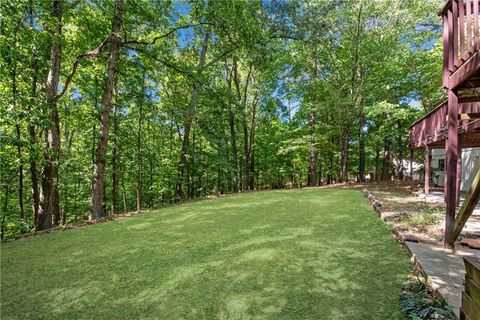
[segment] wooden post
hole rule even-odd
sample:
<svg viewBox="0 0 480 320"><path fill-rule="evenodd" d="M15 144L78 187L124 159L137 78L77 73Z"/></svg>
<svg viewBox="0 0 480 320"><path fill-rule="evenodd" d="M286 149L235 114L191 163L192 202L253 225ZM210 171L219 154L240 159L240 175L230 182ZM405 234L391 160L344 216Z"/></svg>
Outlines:
<svg viewBox="0 0 480 320"><path fill-rule="evenodd" d="M446 159L445 182L445 192L446 212L444 245L448 248L453 248L453 243L448 240L450 237L455 219L457 191L456 187L457 177L458 145L458 129L457 125L458 109L458 94L456 89L451 89L448 94L448 112L447 127L448 133L446 143Z"/></svg>
<svg viewBox="0 0 480 320"><path fill-rule="evenodd" d="M462 63L466 60L465 39L465 9L464 5L463 0L458 0L458 5L459 25L459 31L460 51L460 55L461 63Z"/></svg>
<svg viewBox="0 0 480 320"><path fill-rule="evenodd" d="M452 244L454 243L456 239L460 234L466 222L473 212L480 199L480 168L476 174L471 186L460 209L452 227L452 231L449 236L448 242Z"/></svg>
<svg viewBox="0 0 480 320"><path fill-rule="evenodd" d="M459 27L458 23L459 21L458 2L456 1L452 1L452 30L453 49L452 47L453 55L453 65L455 69L460 65L459 56L458 58L459 48L458 49L459 42Z"/></svg>
<svg viewBox="0 0 480 320"><path fill-rule="evenodd" d="M472 23L471 19L472 11L472 5L471 0L466 0L465 4L466 8L466 22L467 42L467 50L469 56L473 52L472 33Z"/></svg>
<svg viewBox="0 0 480 320"><path fill-rule="evenodd" d="M425 166L424 190L425 196L428 196L430 192L430 174L431 164L431 160L430 153L431 155L430 149L428 145L425 145L424 154L424 168Z"/></svg>
<svg viewBox="0 0 480 320"><path fill-rule="evenodd" d="M447 88L448 86L449 66L449 58L448 54L449 50L449 29L448 14L444 14L443 19L443 68L442 83L444 88Z"/></svg>
<svg viewBox="0 0 480 320"><path fill-rule="evenodd" d="M458 146L457 150L458 155L457 164L457 170L456 189L456 206L458 207L460 203L461 188L462 174L462 163L461 144L461 138L459 135L458 142Z"/></svg>

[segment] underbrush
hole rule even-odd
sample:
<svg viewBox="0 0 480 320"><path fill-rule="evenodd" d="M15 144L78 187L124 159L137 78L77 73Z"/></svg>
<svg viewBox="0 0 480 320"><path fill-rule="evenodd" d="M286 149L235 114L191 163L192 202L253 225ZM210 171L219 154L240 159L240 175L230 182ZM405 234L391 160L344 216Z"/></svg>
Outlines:
<svg viewBox="0 0 480 320"><path fill-rule="evenodd" d="M442 218L442 209L436 207L420 206L420 212L410 213L406 214L401 217L399 221L400 225L409 229L414 229L420 232L427 232L431 226L437 225Z"/></svg>

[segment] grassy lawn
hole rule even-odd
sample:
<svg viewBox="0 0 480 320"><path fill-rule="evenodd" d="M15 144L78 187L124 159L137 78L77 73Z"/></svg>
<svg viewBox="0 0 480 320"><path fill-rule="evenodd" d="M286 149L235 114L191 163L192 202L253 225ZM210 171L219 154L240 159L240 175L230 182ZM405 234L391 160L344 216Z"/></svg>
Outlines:
<svg viewBox="0 0 480 320"><path fill-rule="evenodd" d="M1 249L1 319L268 319L402 319L399 309L399 296L402 284L411 268L410 261L359 191L334 189L257 192L192 203L149 212L138 216L4 244Z"/></svg>

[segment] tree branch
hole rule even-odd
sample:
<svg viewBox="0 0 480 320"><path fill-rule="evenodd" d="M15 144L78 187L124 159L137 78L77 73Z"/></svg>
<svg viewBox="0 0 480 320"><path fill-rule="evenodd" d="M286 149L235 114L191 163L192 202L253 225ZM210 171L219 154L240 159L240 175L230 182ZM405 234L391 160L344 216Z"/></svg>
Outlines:
<svg viewBox="0 0 480 320"><path fill-rule="evenodd" d="M192 24L176 27L161 35L153 38L151 41L139 40L131 40L125 41L124 45L150 45L154 44L159 40L167 37L179 30L184 29L190 28L202 25L212 25L214 24L208 22L205 22L197 24Z"/></svg>
<svg viewBox="0 0 480 320"><path fill-rule="evenodd" d="M183 70L177 66L159 58L151 54L145 50L133 47L127 46L126 47L126 48L139 52L140 52L146 55L156 61L172 69L193 79L195 78L190 72Z"/></svg>
<svg viewBox="0 0 480 320"><path fill-rule="evenodd" d="M208 68L217 62L222 59L227 55L233 51L233 49L228 49L230 50L227 50L211 60L210 62L205 65L203 69L207 69Z"/></svg>
<svg viewBox="0 0 480 320"><path fill-rule="evenodd" d="M56 101L62 97L66 92L75 74L79 64L82 59L85 58L95 57L99 55L103 50L110 40L113 34L109 34L105 39L97 48L83 53L77 56L74 61L72 67L72 68L67 78L63 87L62 91L53 98L54 101Z"/></svg>

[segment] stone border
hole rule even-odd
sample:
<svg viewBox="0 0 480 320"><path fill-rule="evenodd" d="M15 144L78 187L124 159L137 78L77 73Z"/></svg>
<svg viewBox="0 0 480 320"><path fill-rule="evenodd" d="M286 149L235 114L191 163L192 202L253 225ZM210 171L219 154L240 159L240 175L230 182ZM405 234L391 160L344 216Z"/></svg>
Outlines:
<svg viewBox="0 0 480 320"><path fill-rule="evenodd" d="M418 238L413 234L407 230L402 229L394 226L392 230L393 233L398 242L404 247L409 255L411 260L414 265L420 272L423 276L427 282L428 286L433 290L434 294L439 296L446 301L445 297L439 292L438 288L435 288L432 281L426 272L418 261L417 257L411 251L405 243L406 242L420 242ZM363 191L363 195L368 199L372 206L375 211L382 220L389 221L388 216L383 214L383 207L382 202L365 188Z"/></svg>
<svg viewBox="0 0 480 320"><path fill-rule="evenodd" d="M365 188L363 191L363 195L368 199L371 204L373 208L377 213L380 218L385 221L389 221L389 214L384 214L383 210L383 206L382 202ZM397 240L403 245L406 241L415 242L420 242L418 237L411 232L405 229L401 228L395 225L392 230Z"/></svg>

